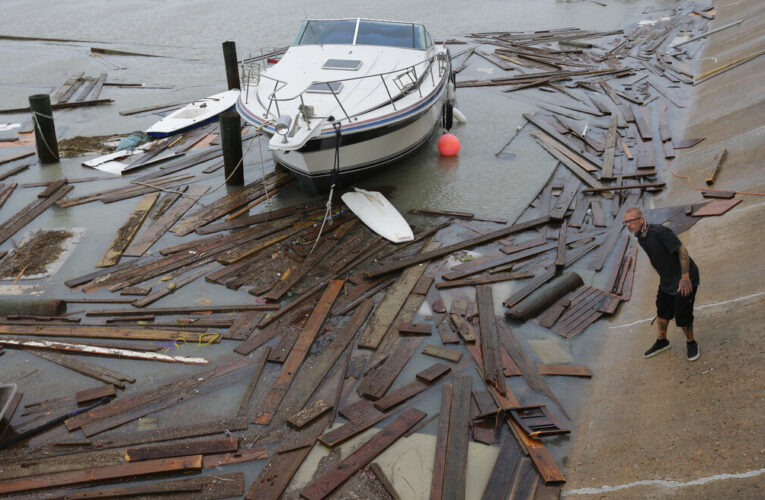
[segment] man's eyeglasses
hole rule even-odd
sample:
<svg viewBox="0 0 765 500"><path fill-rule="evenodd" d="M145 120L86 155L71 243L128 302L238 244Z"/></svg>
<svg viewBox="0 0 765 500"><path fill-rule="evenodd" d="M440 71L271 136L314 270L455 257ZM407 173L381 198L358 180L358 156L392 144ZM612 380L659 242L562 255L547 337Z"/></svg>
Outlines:
<svg viewBox="0 0 765 500"><path fill-rule="evenodd" d="M631 223L639 221L643 218L641 217L635 217L637 218L628 219L624 220L624 225L626 226Z"/></svg>

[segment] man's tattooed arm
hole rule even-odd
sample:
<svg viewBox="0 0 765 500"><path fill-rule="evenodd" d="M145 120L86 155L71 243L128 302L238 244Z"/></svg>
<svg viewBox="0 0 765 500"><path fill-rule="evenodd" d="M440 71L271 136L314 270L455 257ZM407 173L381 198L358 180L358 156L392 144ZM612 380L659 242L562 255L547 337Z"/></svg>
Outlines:
<svg viewBox="0 0 765 500"><path fill-rule="evenodd" d="M688 276L690 267L690 258L688 253L686 249L683 245L680 245L678 252L680 268L681 272L681 276Z"/></svg>

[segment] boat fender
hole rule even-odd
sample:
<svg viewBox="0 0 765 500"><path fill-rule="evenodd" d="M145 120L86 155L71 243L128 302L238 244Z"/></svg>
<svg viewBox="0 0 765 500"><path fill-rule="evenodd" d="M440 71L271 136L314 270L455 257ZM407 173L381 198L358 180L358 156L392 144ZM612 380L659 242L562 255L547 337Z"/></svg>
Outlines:
<svg viewBox="0 0 765 500"><path fill-rule="evenodd" d="M448 102L452 104L452 105L456 103L456 99L455 88L454 83L450 80L447 86L447 94Z"/></svg>
<svg viewBox="0 0 765 500"><path fill-rule="evenodd" d="M453 116L458 122L462 124L466 124L467 123L467 119L465 115L457 108L453 106Z"/></svg>
<svg viewBox="0 0 765 500"><path fill-rule="evenodd" d="M443 128L448 131L452 128L453 124L453 105L448 101L444 103L442 120Z"/></svg>

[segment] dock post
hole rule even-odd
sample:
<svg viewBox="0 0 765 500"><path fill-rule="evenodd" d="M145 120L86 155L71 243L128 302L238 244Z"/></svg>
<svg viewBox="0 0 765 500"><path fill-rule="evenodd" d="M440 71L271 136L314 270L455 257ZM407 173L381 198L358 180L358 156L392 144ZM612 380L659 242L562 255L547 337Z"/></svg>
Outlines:
<svg viewBox="0 0 765 500"><path fill-rule="evenodd" d="M235 42L233 41L226 41L222 43L225 64L227 81L229 90L241 88L238 70L238 65Z"/></svg>
<svg viewBox="0 0 765 500"><path fill-rule="evenodd" d="M55 130L50 97L48 94L36 94L28 97L33 118L36 147L38 158L41 164L55 163L59 162L59 152Z"/></svg>
<svg viewBox="0 0 765 500"><path fill-rule="evenodd" d="M228 111L220 114L219 120L221 139L221 143L224 159L224 168L226 184L238 186L244 184L243 161L241 131L241 123L239 114L235 111Z"/></svg>

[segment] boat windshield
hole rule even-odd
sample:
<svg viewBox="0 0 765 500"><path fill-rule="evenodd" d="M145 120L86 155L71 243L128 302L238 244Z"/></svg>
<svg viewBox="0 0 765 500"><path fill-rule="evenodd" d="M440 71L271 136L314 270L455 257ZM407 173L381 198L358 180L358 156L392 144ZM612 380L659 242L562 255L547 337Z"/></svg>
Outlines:
<svg viewBox="0 0 765 500"><path fill-rule="evenodd" d="M303 23L296 39L295 45L311 45L338 44L371 45L419 49L423 50L428 48L432 43L424 27L418 24L364 20L310 20Z"/></svg>

